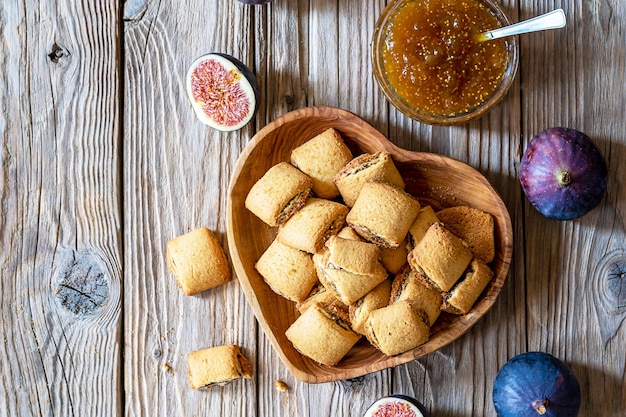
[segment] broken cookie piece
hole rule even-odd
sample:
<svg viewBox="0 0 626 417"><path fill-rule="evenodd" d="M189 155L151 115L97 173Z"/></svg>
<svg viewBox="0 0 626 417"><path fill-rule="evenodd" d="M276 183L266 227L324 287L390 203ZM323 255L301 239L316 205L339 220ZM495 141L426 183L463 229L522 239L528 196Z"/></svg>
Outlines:
<svg viewBox="0 0 626 417"><path fill-rule="evenodd" d="M188 356L188 371L189 383L192 389L196 390L209 388L216 385L223 386L235 380L243 378L248 379L252 377L252 372L250 363L245 357L238 346L233 344L219 346L193 351Z"/></svg>

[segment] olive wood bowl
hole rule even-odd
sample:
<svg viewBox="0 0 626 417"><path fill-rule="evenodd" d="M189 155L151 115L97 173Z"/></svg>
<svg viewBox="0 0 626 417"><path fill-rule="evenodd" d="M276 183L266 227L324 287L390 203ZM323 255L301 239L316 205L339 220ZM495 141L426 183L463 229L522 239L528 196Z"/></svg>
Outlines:
<svg viewBox="0 0 626 417"><path fill-rule="evenodd" d="M441 155L403 150L392 143L382 134L362 119L347 111L330 107L309 107L290 112L278 118L260 130L248 143L239 158L230 182L227 211L227 232L230 255L235 273L258 321L282 361L294 376L307 383L319 383L357 377L408 362L432 352L454 341L474 325L493 305L502 288L508 273L512 254L512 228L509 214L502 200L484 176L467 164ZM491 213L495 221L496 257L490 265L494 271L494 277L468 314L460 316L443 313L432 327L430 341L412 350L392 357L385 356L362 338L335 367L322 365L298 353L285 335L285 331L298 316L294 303L274 293L255 269L254 264L276 236L276 228L269 227L244 207L244 201L252 185L272 166L282 161L289 161L291 150L330 127L336 129L342 136L354 155L384 150L390 153L406 182L406 190L424 204L431 204L435 210L451 206L468 205Z"/></svg>

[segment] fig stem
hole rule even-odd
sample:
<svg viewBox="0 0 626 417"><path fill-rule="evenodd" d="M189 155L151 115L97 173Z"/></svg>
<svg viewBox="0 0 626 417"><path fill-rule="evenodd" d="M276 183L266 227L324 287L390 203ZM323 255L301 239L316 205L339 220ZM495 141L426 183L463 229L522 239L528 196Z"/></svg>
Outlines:
<svg viewBox="0 0 626 417"><path fill-rule="evenodd" d="M544 415L547 411L548 400L546 399L542 399L544 400L537 400L532 403L532 406L535 411L540 415Z"/></svg>
<svg viewBox="0 0 626 417"><path fill-rule="evenodd" d="M570 184L571 182L571 176L569 172L567 171L559 171L557 174L557 179L558 183L562 186L566 186Z"/></svg>

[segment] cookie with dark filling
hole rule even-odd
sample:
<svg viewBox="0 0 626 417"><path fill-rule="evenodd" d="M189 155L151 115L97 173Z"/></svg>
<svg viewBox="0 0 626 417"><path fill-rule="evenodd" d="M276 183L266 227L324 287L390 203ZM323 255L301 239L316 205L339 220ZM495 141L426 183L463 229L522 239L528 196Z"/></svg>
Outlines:
<svg viewBox="0 0 626 417"><path fill-rule="evenodd" d="M405 191L390 184L374 182L364 184L358 197L346 218L347 223L360 235L368 241L384 248L396 248L403 243L409 230L415 219L420 208L419 202Z"/></svg>
<svg viewBox="0 0 626 417"><path fill-rule="evenodd" d="M368 182L382 182L391 184L401 189L405 189L405 184L403 179L396 167L389 153L382 151L373 154L367 153L357 156L339 171L335 177L334 180L346 205L352 207L360 193L364 184Z"/></svg>
<svg viewBox="0 0 626 417"><path fill-rule="evenodd" d="M328 248L324 248L323 251L313 256L313 260L317 271L319 281L332 293L340 300L347 305L353 304L359 299L364 296L387 278L387 272L378 261L374 270L368 274L357 274L344 269L339 268L335 265L332 266L328 264Z"/></svg>
<svg viewBox="0 0 626 417"><path fill-rule="evenodd" d="M348 318L343 310L330 305L318 303L309 308L292 323L285 333L287 338L297 351L319 363L326 365L335 365L342 359L361 337L351 329Z"/></svg>
<svg viewBox="0 0 626 417"><path fill-rule="evenodd" d="M413 249L421 240L432 224L439 222L438 218L431 206L425 206L421 207L415 220L409 229L407 236L407 246L409 251Z"/></svg>
<svg viewBox="0 0 626 417"><path fill-rule="evenodd" d="M414 308L409 301L403 300L382 308L372 311L369 315L365 328L365 333L370 343L386 355L390 356L399 354L415 348L423 344L429 340L430 332L430 328L427 315L423 310Z"/></svg>
<svg viewBox="0 0 626 417"><path fill-rule="evenodd" d="M311 291L306 298L306 299L301 302L296 304L296 308L297 308L300 314L304 313L307 309L317 303L320 303L328 305L334 305L338 308L343 309L346 313L348 310L348 306L344 303L332 292L328 290L325 286L320 283L318 283Z"/></svg>
<svg viewBox="0 0 626 417"><path fill-rule="evenodd" d="M386 306L389 304L391 289L391 282L389 279L385 279L384 281L353 304L349 306L349 314L351 325L354 331L360 334L365 334L365 325L369 316L370 312Z"/></svg>
<svg viewBox="0 0 626 417"><path fill-rule="evenodd" d="M428 286L439 291L449 291L461 276L473 258L472 254L459 238L446 229L442 223L433 223L416 247L409 253L408 260L410 267L417 271L421 268L424 274L424 278Z"/></svg>
<svg viewBox="0 0 626 417"><path fill-rule="evenodd" d="M421 269L415 270L409 267L409 265L405 265L396 276L393 281L390 298L390 303L394 303L400 301L405 300L410 302L414 308L420 308L424 310L428 317L429 325L432 326L439 316L441 312L442 296L441 292L428 287L424 283L423 271Z"/></svg>
<svg viewBox="0 0 626 417"><path fill-rule="evenodd" d="M244 378L248 379L252 377L252 370L250 364L237 345L231 344L193 351L188 356L188 377L191 388L195 390L204 389L217 385L223 386L236 380Z"/></svg>
<svg viewBox="0 0 626 417"><path fill-rule="evenodd" d="M338 233L345 223L345 219L349 209L344 205L334 201L316 198L310 198L302 208L296 213L285 223L279 227L276 239L284 244L303 251L311 253L319 252L329 237Z"/></svg>
<svg viewBox="0 0 626 417"><path fill-rule="evenodd" d="M455 314L467 314L493 277L493 272L486 264L479 260L474 259L466 271L462 279L448 292L443 294L442 310Z"/></svg>
<svg viewBox="0 0 626 417"><path fill-rule="evenodd" d="M281 162L270 168L251 188L245 200L245 207L269 226L277 226L284 223L300 209L304 206L312 191L313 183L311 178L287 162Z"/></svg>

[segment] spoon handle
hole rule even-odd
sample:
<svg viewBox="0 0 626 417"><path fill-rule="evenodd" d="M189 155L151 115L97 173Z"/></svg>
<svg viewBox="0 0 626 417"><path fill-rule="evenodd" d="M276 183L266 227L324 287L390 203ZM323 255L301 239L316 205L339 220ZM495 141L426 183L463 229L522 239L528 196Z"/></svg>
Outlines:
<svg viewBox="0 0 626 417"><path fill-rule="evenodd" d="M565 14L562 9L558 9L519 23L485 32L479 35L481 41L495 39L520 34L550 29L563 28L566 24Z"/></svg>

